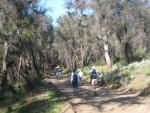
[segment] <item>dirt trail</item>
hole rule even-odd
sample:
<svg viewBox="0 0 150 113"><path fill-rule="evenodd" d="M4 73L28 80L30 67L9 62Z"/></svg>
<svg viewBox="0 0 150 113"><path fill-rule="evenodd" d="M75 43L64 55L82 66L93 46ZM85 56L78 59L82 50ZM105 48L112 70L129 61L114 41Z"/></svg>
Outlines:
<svg viewBox="0 0 150 113"><path fill-rule="evenodd" d="M54 78L49 79L57 86L60 91L66 95L69 101L74 109L76 113L130 113L128 112L137 113L150 113L150 96L148 97L140 97L136 95L138 94L127 94L120 90L113 90L106 88L97 88L98 91L97 96L94 96L94 94L92 91L92 90L91 86L83 84L84 85L80 86L80 95L77 97L72 95L72 89L68 77L64 77L59 80L57 80Z"/></svg>

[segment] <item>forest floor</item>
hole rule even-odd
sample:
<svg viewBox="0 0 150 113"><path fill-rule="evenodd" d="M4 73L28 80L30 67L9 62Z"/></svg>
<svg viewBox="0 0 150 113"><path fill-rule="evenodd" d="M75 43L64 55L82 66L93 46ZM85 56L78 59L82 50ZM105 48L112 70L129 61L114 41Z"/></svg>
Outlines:
<svg viewBox="0 0 150 113"><path fill-rule="evenodd" d="M79 88L79 96L73 96L72 92L72 88L70 82L70 80L68 76L64 76L57 80L56 78L52 77L49 79L48 78L48 82L49 80L55 85L56 85L59 90L66 96L68 100L71 104L75 112L76 113L130 113L128 112L137 113L150 113L150 96L145 96L147 97L141 96L140 97L138 92L134 93L128 93L126 92L122 89L115 90L105 87L103 87L97 88L97 96L94 96L94 94L90 85L86 84L83 83Z"/></svg>
<svg viewBox="0 0 150 113"><path fill-rule="evenodd" d="M66 96L65 96L60 92L57 89L50 81L46 81L45 79L38 85L37 83L37 87L33 90L30 92L26 92L26 95L24 92L24 96L19 95L15 95L11 98L4 101L7 101L7 103L5 102L0 102L0 113L74 113L73 109L71 105L67 100L66 102ZM15 99L17 101L11 101ZM8 104L10 107L12 108L8 108ZM17 100L14 98L18 98Z"/></svg>

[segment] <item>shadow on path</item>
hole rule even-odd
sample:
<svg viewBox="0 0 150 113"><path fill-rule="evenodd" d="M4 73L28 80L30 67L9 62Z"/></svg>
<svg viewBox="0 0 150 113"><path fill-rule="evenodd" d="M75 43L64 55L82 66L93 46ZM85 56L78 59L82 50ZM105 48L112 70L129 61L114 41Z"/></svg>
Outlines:
<svg viewBox="0 0 150 113"><path fill-rule="evenodd" d="M79 112L81 113L85 113L83 112L78 111L78 107L79 108L83 105L88 105L90 107L97 108L99 111L99 113L103 111L106 107L108 105L117 106L119 107L124 106L138 105L142 105L146 104L142 102L142 98L139 97L134 94L126 93L125 93L121 90L113 90L106 87L101 88L97 88L97 96L94 96L94 94L90 85L84 84L79 88L79 96L77 97L72 95L72 89L69 78L67 77L63 77L58 80L52 79L53 83L57 85L58 89L66 95L74 108L75 108L77 113ZM97 111L96 111L92 113L97 113ZM86 109L88 108L84 108L82 109Z"/></svg>

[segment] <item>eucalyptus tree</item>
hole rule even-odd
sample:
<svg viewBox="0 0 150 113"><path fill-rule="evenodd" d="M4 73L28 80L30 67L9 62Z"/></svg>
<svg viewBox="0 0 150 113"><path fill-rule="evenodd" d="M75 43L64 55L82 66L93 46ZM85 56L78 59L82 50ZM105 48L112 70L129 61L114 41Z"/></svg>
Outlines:
<svg viewBox="0 0 150 113"><path fill-rule="evenodd" d="M0 40L2 45L3 43L3 55L2 59L3 57L1 72L2 70L1 77L1 89L2 93L4 92L4 88L7 87L7 83L8 75L7 77L8 63L7 64L8 56L8 52L10 44L9 41L13 39L13 36L17 29L17 27L15 23L15 20L17 16L17 14L15 10L17 10L15 9L17 8L12 6L12 2L10 0L9 2L4 0L2 0L0 4L1 9L0 13L1 11L0 20L0 33L1 38Z"/></svg>
<svg viewBox="0 0 150 113"><path fill-rule="evenodd" d="M60 58L61 59L66 62L67 67L81 67L85 65L88 65L92 59L94 59L95 52L96 44L95 45L89 42L93 40L91 34L89 24L89 16L87 11L88 7L88 2L87 2L84 0L77 1L75 0L76 1L71 1L67 2L67 7L68 11L66 15L62 16L59 21L59 24L57 28L57 36L60 37L56 39L59 40L63 41L63 44L62 42L57 45ZM64 51L63 49L62 51L61 47L65 47ZM65 59L67 60L64 60Z"/></svg>
<svg viewBox="0 0 150 113"><path fill-rule="evenodd" d="M115 14L118 13L118 14L114 16L117 16L114 23L115 23L114 28L113 26L115 33L116 31L116 36L119 42L120 42L121 50L122 55L120 55L124 57L122 58L125 59L126 63L129 63L135 60L139 60L135 57L141 57L136 55L137 51L145 51L146 46L145 48L144 46L146 43L147 42L143 40L147 40L146 34L147 34L144 30L145 24L144 26L145 21L146 23L145 18L147 18L148 14L146 10L148 10L145 6L146 2L142 1L143 0L135 1L129 1L125 0L123 1L118 3L117 5ZM143 55L142 57L144 57Z"/></svg>
<svg viewBox="0 0 150 113"><path fill-rule="evenodd" d="M1 53L2 57L1 62L2 62L0 82L1 86L0 91L4 92L7 89L11 89L9 88L10 86L13 91L15 85L24 84L24 81L29 87L33 86L34 82L33 81L37 78L41 78L45 71L48 67L48 54L52 44L54 36L53 35L53 28L50 19L44 15L45 9L41 10L37 9L38 4L35 0L31 1L22 1L18 0L12 1L3 0L0 4L1 9L0 22L0 37L1 35L0 43L1 41L0 46L4 48L3 49Z"/></svg>
<svg viewBox="0 0 150 113"><path fill-rule="evenodd" d="M147 17L148 13L147 15L146 9L148 10L145 6L146 3L144 1L140 1L116 0L93 0L91 6L95 11L94 16L93 16L95 19L95 23L93 27L92 28L94 29L93 32L100 40L103 40L105 57L107 64L109 64L115 60L113 59L123 59L128 63L134 60L135 55L134 55L136 50L138 50L138 48L145 48L143 47L139 47L142 46L144 42L139 42L146 39L144 31L143 33L144 28L143 23L144 23L143 19ZM139 35L140 36L136 35L136 34L138 30L140 30ZM141 46L137 47L138 43ZM141 38L142 39L138 39L136 38Z"/></svg>

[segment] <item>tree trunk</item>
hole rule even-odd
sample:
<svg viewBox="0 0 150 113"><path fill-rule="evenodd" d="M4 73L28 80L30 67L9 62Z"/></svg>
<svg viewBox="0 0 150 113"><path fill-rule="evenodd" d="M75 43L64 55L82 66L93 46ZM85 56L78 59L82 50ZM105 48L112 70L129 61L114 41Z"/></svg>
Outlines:
<svg viewBox="0 0 150 113"><path fill-rule="evenodd" d="M44 73L45 75L48 71L48 62L47 57L47 53L45 51L45 62L44 66L45 64L44 69Z"/></svg>
<svg viewBox="0 0 150 113"><path fill-rule="evenodd" d="M39 67L36 60L36 56L35 56L33 48L30 49L32 50L30 50L33 62L33 65L36 72L37 76L41 78L40 71Z"/></svg>
<svg viewBox="0 0 150 113"><path fill-rule="evenodd" d="M4 49L3 62L2 74L3 74L1 82L1 92L0 92L3 97L4 92L7 87L7 61L8 47L8 43L6 40L4 43Z"/></svg>
<svg viewBox="0 0 150 113"><path fill-rule="evenodd" d="M7 60L6 62L7 58L8 48L8 43L9 42L5 41L4 46L4 51L3 62L3 66L2 71L6 71L7 69Z"/></svg>
<svg viewBox="0 0 150 113"><path fill-rule="evenodd" d="M20 77L20 71L22 64L22 56L20 56L18 68L17 77L17 85L19 83Z"/></svg>
<svg viewBox="0 0 150 113"><path fill-rule="evenodd" d="M84 65L84 58L83 51L83 47L82 44L80 49L81 55L81 67L85 66Z"/></svg>
<svg viewBox="0 0 150 113"><path fill-rule="evenodd" d="M107 64L107 65L111 65L111 59L110 58L108 48L109 50L108 46L108 42L106 36L104 38L104 49L105 53L104 54Z"/></svg>

